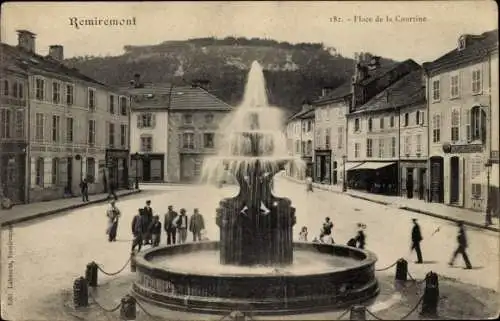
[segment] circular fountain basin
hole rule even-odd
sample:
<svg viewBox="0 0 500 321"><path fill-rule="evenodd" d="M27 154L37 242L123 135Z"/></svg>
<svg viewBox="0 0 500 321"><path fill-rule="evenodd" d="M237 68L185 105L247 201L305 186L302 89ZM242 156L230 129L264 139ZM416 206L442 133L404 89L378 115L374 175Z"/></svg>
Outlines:
<svg viewBox="0 0 500 321"><path fill-rule="evenodd" d="M219 242L211 241L153 248L139 253L135 257L137 271L132 293L137 297L168 308L207 313L226 313L234 310L249 311L258 314L283 314L329 310L347 306L374 298L379 292L374 266L377 259L373 253L355 248L339 245L298 242L294 244L294 261L292 265L280 267L256 266L252 267L224 265L219 264Z"/></svg>

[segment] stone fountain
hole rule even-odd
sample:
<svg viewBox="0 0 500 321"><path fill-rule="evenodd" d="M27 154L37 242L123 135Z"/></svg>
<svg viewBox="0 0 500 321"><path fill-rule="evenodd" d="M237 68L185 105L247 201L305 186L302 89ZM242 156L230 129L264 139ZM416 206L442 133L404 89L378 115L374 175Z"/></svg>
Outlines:
<svg viewBox="0 0 500 321"><path fill-rule="evenodd" d="M274 196L272 190L273 177L288 163L300 168L304 165L298 160L287 155L285 138L280 129L279 110L268 105L263 72L259 64L254 62L249 74L243 102L220 128L225 139L217 156L204 161L203 177L208 181L217 181L222 173L228 171L235 176L240 188L238 195L232 198L223 199L216 211L216 222L220 229L220 240L160 247L141 252L136 256L137 278L133 285L134 294L138 297L169 308L193 311L223 313L233 310L250 310L255 313L268 314L280 314L304 312L336 308L374 298L379 291L374 268L376 258L373 253L346 246L299 242L293 242L293 228L296 222L295 211L289 199Z"/></svg>

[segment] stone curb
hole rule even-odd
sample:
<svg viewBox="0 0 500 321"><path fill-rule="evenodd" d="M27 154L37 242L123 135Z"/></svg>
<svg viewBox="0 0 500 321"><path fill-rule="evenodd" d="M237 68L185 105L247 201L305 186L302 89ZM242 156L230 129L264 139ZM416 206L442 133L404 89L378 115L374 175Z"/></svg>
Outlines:
<svg viewBox="0 0 500 321"><path fill-rule="evenodd" d="M60 208L58 208L44 212L34 214L29 216L13 219L8 221L2 222L1 226L3 227L9 225L16 224L48 216L70 210L84 207L104 202L108 200L108 198L102 198L96 199L88 202L76 204ZM135 190L118 195L119 198L137 194L143 191L141 190Z"/></svg>
<svg viewBox="0 0 500 321"><path fill-rule="evenodd" d="M462 221L466 225L471 226L477 228L484 229L496 232L500 232L500 228L488 226L468 221L458 219L438 214L431 212L413 208L405 206L397 206L397 208L407 211L416 213L426 215L445 220L457 223L457 222ZM345 193L351 197L365 200L371 202L387 206L392 204L391 203L382 201L375 200L367 197L347 193ZM313 186L322 190L328 190L340 194L344 192L335 191L330 188L321 185L313 182ZM292 178L285 176L281 176L293 182L301 184L306 184L303 181Z"/></svg>

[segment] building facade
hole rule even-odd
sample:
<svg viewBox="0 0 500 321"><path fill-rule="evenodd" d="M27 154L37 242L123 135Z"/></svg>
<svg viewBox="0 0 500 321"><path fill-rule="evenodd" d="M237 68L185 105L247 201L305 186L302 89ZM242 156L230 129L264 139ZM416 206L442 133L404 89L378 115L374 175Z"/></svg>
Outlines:
<svg viewBox="0 0 500 321"><path fill-rule="evenodd" d="M50 46L48 58L38 55L35 50L35 34L22 29L18 33L18 47L2 44L4 53L16 57L18 64L28 71L28 87L27 99L29 108L27 136L30 140L27 149L28 165L26 169L29 179L27 199L31 202L61 198L65 196L77 195L81 192L79 186L82 179L86 178L89 183L89 193L101 193L107 190L112 183L119 188L128 186L128 149L129 99L116 90L82 74L78 70L67 67L63 64L63 47L59 45Z"/></svg>
<svg viewBox="0 0 500 321"><path fill-rule="evenodd" d="M305 179L306 176L313 177L313 171L314 129L314 111L311 105L307 104L304 104L299 112L291 116L287 122L286 127L287 149L290 156L299 157L304 161L305 169L304 171L289 164L286 168L286 174L297 179Z"/></svg>
<svg viewBox="0 0 500 321"><path fill-rule="evenodd" d="M460 35L457 47L433 62L425 64L428 75L427 79L429 120L429 130L430 200L469 209L484 210L488 196L486 182L477 179L485 170L485 165L491 157L493 149L492 134L492 118L495 112L498 113L498 106L492 105L492 95L499 87L492 87L493 72L492 61L493 56L498 54L498 30L477 35Z"/></svg>
<svg viewBox="0 0 500 321"><path fill-rule="evenodd" d="M27 198L27 188L28 184L26 172L27 164L27 132L26 119L28 115L28 75L26 71L17 64L15 59L11 56L3 53L3 45L0 55L1 63L0 67L1 73L0 83L1 87L0 100L1 104L0 111L0 194L7 198L14 204L24 203Z"/></svg>

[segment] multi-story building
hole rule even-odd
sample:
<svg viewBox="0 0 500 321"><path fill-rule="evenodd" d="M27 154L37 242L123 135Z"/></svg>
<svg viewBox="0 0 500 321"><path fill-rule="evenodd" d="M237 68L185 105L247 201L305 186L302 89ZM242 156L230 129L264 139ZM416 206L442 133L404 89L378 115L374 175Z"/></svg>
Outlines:
<svg viewBox="0 0 500 321"><path fill-rule="evenodd" d="M405 121L405 119L400 120L399 109L404 107L409 110L420 103L417 98L417 94L413 93L414 87L407 85L417 83L421 67L411 59L381 70L374 76L367 78L362 65L358 63L353 86L352 102L350 108L350 112L347 116L347 160L346 169L348 176L348 185L352 188L365 189L371 192L397 194L399 189L399 181L398 177L400 148L400 133L398 124ZM423 85L421 80L417 87Z"/></svg>
<svg viewBox="0 0 500 321"><path fill-rule="evenodd" d="M6 54L3 45L0 48L0 87L0 100L1 104L0 109L0 199L2 195L10 200L12 204L24 203L27 197L27 189L28 183L26 174L27 160L26 155L28 126L26 126L28 91L28 78L26 70L17 63L16 57Z"/></svg>
<svg viewBox="0 0 500 321"><path fill-rule="evenodd" d="M105 192L110 183L114 183L117 187L128 187L128 134L129 114L128 97L110 87L80 73L77 69L67 67L63 63L63 47L59 45L50 46L48 58L35 53L35 34L22 29L18 33L18 47L2 44L2 53L16 58L18 64L27 70L29 82L27 96L29 110L27 135L29 142L27 149L28 165L26 170L29 177L28 199L32 202L59 198L80 193L79 184L84 177L89 181L89 193Z"/></svg>
<svg viewBox="0 0 500 321"><path fill-rule="evenodd" d="M444 203L476 210L485 210L488 195L485 181L476 181L484 170L494 148L492 136L493 114L498 121L498 105L493 104L493 93L498 94L498 86L493 87L494 74L499 72L494 67L494 57L498 55L498 29L478 35L462 35L458 40L458 46L433 62L423 64L428 74L427 81L428 95L430 158L429 162L431 187L430 196L431 201Z"/></svg>
<svg viewBox="0 0 500 321"><path fill-rule="evenodd" d="M221 122L233 108L204 89L209 84L205 81L198 81L189 86L173 87L171 93L166 137L168 141L167 164L167 182L190 182L200 179L204 157L215 155L219 144L218 129Z"/></svg>
<svg viewBox="0 0 500 321"><path fill-rule="evenodd" d="M332 90L323 89L322 97L313 102L315 113L315 152L314 150L315 164L314 181L330 184L338 184L343 182L343 164L345 153L347 149L345 145L346 141L345 133L346 127L346 114L348 113L351 99L351 83L347 82Z"/></svg>
<svg viewBox="0 0 500 321"><path fill-rule="evenodd" d="M303 104L302 109L297 113L291 116L287 121L286 127L287 149L290 155L301 158L305 163L306 167L304 171L298 169L293 166L287 166L286 171L287 175L300 179L304 179L304 176L313 176L313 159L314 123L314 110L310 104Z"/></svg>

